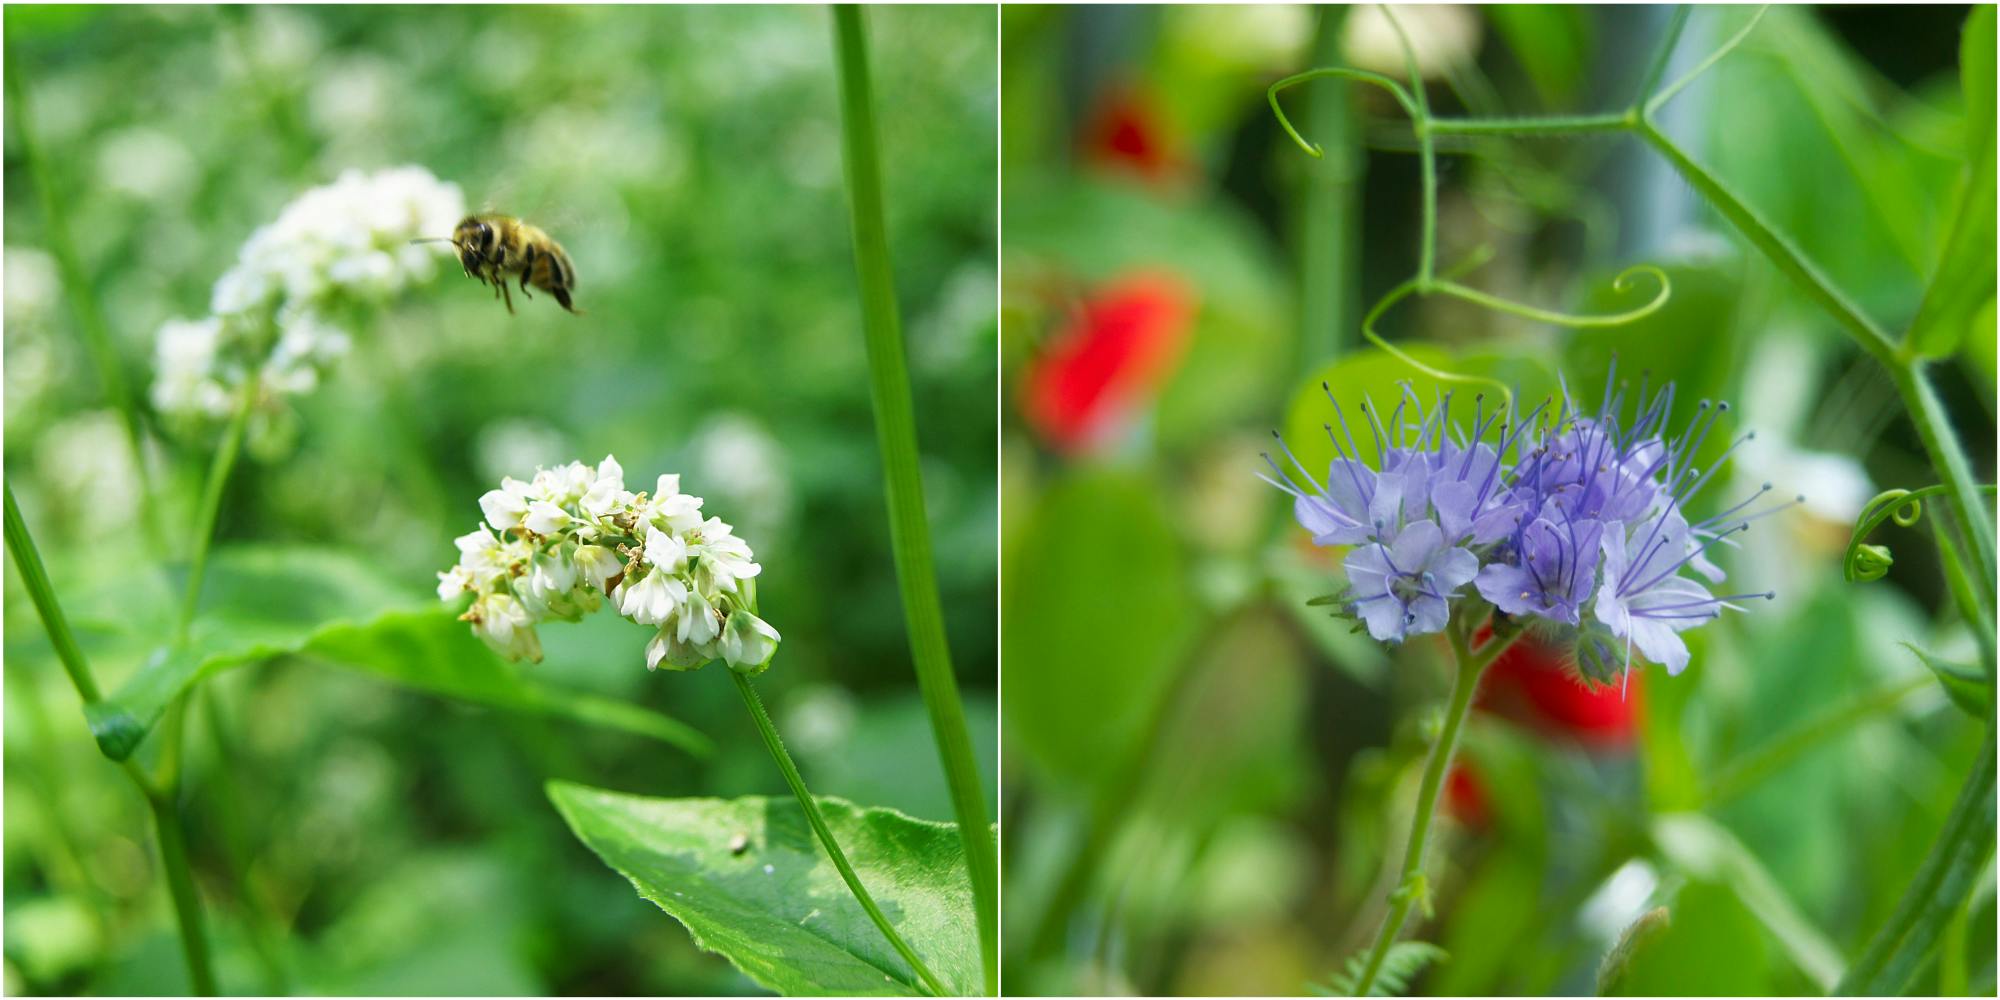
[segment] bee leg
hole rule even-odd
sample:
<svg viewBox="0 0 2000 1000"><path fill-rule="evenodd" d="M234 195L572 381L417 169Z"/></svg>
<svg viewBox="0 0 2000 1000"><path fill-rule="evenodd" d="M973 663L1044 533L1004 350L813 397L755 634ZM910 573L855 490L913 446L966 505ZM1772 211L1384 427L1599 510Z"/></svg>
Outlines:
<svg viewBox="0 0 2000 1000"><path fill-rule="evenodd" d="M529 291L528 275L525 270L520 277L520 290L524 293L524 298L533 299Z"/></svg>
<svg viewBox="0 0 2000 1000"><path fill-rule="evenodd" d="M502 294L502 297L511 316L515 313L511 303L511 295L508 291L508 287L504 279L496 281L496 286Z"/></svg>

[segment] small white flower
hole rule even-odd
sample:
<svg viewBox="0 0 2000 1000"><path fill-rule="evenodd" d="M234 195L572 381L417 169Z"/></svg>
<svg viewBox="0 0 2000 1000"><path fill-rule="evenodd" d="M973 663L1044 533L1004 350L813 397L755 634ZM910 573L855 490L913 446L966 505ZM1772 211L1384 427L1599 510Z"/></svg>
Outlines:
<svg viewBox="0 0 2000 1000"><path fill-rule="evenodd" d="M590 486L580 499L579 506L584 513L592 517L601 517L609 513L617 506L629 501L630 495L624 489L622 468L611 455L607 455L597 468Z"/></svg>
<svg viewBox="0 0 2000 1000"><path fill-rule="evenodd" d="M620 573L623 568L615 552L605 546L586 544L578 547L572 558L579 577L590 584L592 588L600 592L604 591L609 580Z"/></svg>
<svg viewBox="0 0 2000 1000"><path fill-rule="evenodd" d="M540 535L555 535L563 528L572 523L574 519L558 505L546 500L538 500L529 504L526 516L522 522L528 531Z"/></svg>
<svg viewBox="0 0 2000 1000"><path fill-rule="evenodd" d="M534 620L518 600L511 595L503 593L493 593L482 596L467 613L466 618L472 622L474 633L502 656L511 661L527 659L538 663L542 657L542 651L534 626Z"/></svg>
<svg viewBox="0 0 2000 1000"><path fill-rule="evenodd" d="M480 497L479 503L487 522L496 529L504 531L519 525L525 517L528 509L528 484L512 478L503 478L501 488L489 491Z"/></svg>
<svg viewBox="0 0 2000 1000"><path fill-rule="evenodd" d="M717 646L722 658L734 668L762 668L773 656L781 637L775 629L749 611L739 609L730 613L724 624Z"/></svg>
<svg viewBox="0 0 2000 1000"><path fill-rule="evenodd" d="M649 671L663 667L675 670L690 670L700 667L713 658L698 647L680 641L674 626L665 626L658 630L646 646L646 661Z"/></svg>
<svg viewBox="0 0 2000 1000"><path fill-rule="evenodd" d="M502 561L499 541L483 526L477 530L455 539L455 544L461 553L460 560L461 566L477 583L495 578L505 574L508 565Z"/></svg>
<svg viewBox="0 0 2000 1000"><path fill-rule="evenodd" d="M715 639L719 630L717 614L712 604L699 590L689 590L679 609L677 634L681 641L695 645L704 645Z"/></svg>
<svg viewBox="0 0 2000 1000"><path fill-rule="evenodd" d="M618 600L619 613L642 624L662 625L689 596L688 588L682 581L663 571L651 570L635 583L628 577L613 595Z"/></svg>
<svg viewBox="0 0 2000 1000"><path fill-rule="evenodd" d="M462 566L455 565L448 570L438 573L439 582L437 590L440 600L450 602L475 586L473 575Z"/></svg>
<svg viewBox="0 0 2000 1000"><path fill-rule="evenodd" d="M644 549L646 563L664 572L677 574L685 568L690 549L679 537L660 530L656 527L648 526Z"/></svg>
<svg viewBox="0 0 2000 1000"><path fill-rule="evenodd" d="M646 506L643 520L661 525L674 532L686 532L702 524L699 512L703 502L701 498L679 492L679 475L666 473L658 478L656 491Z"/></svg>

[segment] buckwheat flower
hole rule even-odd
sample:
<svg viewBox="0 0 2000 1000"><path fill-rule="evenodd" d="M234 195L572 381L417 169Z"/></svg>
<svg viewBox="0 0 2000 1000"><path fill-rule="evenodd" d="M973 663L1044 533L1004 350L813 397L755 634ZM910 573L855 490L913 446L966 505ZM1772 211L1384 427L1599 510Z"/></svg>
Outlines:
<svg viewBox="0 0 2000 1000"><path fill-rule="evenodd" d="M466 614L466 620L471 622L475 634L503 657L512 660L527 659L538 663L542 657L542 651L534 626L534 619L520 601L506 592L483 595Z"/></svg>
<svg viewBox="0 0 2000 1000"><path fill-rule="evenodd" d="M1379 641L1400 642L1408 636L1443 631L1449 616L1449 602L1457 596L1458 589L1479 575L1479 561L1470 550L1446 545L1443 533L1435 522L1427 520L1408 525L1387 545L1379 542L1357 548L1345 561L1354 606L1372 636Z"/></svg>
<svg viewBox="0 0 2000 1000"><path fill-rule="evenodd" d="M644 651L648 668L693 669L718 658L749 674L763 670L779 640L778 632L756 615L753 580L761 571L748 544L718 517L701 518L702 498L681 493L678 475L661 476L652 498L623 489L623 468L609 455L594 467L578 462L538 471L528 482L510 478L479 499L487 521L457 541L460 563L439 575L439 597L450 602L469 590L478 595L463 617L500 653L514 659L540 656L533 626L552 618L574 621L608 603L621 615L655 630Z"/></svg>
<svg viewBox="0 0 2000 1000"><path fill-rule="evenodd" d="M438 273L438 248L410 246L411 239L446 232L465 211L460 189L414 166L372 172L347 171L331 184L307 190L280 211L276 220L250 234L233 266L216 280L210 299L211 316L199 321L173 320L160 328L151 399L170 424L191 430L226 420L247 398L251 406L250 442L261 450L282 442L290 412L286 398L313 392L351 344L351 334L329 318L357 316Z"/></svg>

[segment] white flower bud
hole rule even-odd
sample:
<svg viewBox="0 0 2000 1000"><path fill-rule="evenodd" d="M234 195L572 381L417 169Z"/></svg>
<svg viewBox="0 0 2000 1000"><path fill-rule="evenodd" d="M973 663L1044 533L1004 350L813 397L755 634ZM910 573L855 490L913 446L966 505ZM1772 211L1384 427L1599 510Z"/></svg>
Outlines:
<svg viewBox="0 0 2000 1000"><path fill-rule="evenodd" d="M528 508L528 485L510 477L502 479L502 489L488 491L480 497L479 503L488 523L498 530L506 531L522 523Z"/></svg>
<svg viewBox="0 0 2000 1000"><path fill-rule="evenodd" d="M734 668L751 673L761 672L772 658L781 639L777 631L755 615L745 610L738 609L730 613L724 624L717 646L720 656Z"/></svg>
<svg viewBox="0 0 2000 1000"><path fill-rule="evenodd" d="M622 565L614 552L606 547L587 543L578 547L572 558L579 577L597 591L603 592L609 580L622 571Z"/></svg>
<svg viewBox="0 0 2000 1000"><path fill-rule="evenodd" d="M527 659L538 663L542 657L542 652L532 618L518 600L505 593L493 593L482 596L467 614L476 635L502 656L511 661Z"/></svg>
<svg viewBox="0 0 2000 1000"><path fill-rule="evenodd" d="M554 535L573 522L574 518L557 505L546 500L537 500L528 505L527 514L522 523L532 533L545 536Z"/></svg>

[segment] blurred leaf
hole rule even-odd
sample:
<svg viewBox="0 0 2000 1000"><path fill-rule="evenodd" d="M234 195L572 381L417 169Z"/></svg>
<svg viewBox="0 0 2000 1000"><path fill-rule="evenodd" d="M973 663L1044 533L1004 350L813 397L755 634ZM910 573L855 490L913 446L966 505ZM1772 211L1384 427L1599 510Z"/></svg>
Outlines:
<svg viewBox="0 0 2000 1000"><path fill-rule="evenodd" d="M1632 957L1671 926L1670 912L1666 907L1657 907L1643 914L1623 931L1614 947L1607 953L1597 973L1597 993L1606 996L1617 994L1630 968Z"/></svg>
<svg viewBox="0 0 2000 1000"><path fill-rule="evenodd" d="M362 559L328 550L289 547L253 547L218 551L207 591L209 607L191 630L189 644L181 649L160 648L107 699L86 709L86 716L104 754L122 761L140 744L174 698L200 680L220 672L286 654L305 654L429 692L504 709L547 713L654 737L695 753L709 752L708 739L677 721L639 707L527 681L480 643L451 612L394 587ZM162 621L166 609L133 608L133 625Z"/></svg>
<svg viewBox="0 0 2000 1000"><path fill-rule="evenodd" d="M918 995L920 983L856 902L814 837L797 802L785 798L663 799L638 797L554 781L547 792L576 835L643 895L684 925L700 947L719 953L760 985L787 995ZM959 838L953 825L915 820L889 810L858 807L839 798L819 798L829 826L872 895L906 940L954 993L975 994L983 983Z"/></svg>
<svg viewBox="0 0 2000 1000"><path fill-rule="evenodd" d="M1742 996L1766 994L1769 984L1765 938L1753 917L1729 889L1705 880L1684 885L1672 903L1673 919L1668 926L1636 943L1622 975L1605 995L1630 996Z"/></svg>
<svg viewBox="0 0 2000 1000"><path fill-rule="evenodd" d="M1528 74L1544 104L1554 107L1567 105L1582 77L1592 40L1589 19L1595 11L1589 7L1553 4L1496 4L1486 8L1486 13Z"/></svg>
<svg viewBox="0 0 2000 1000"><path fill-rule="evenodd" d="M1792 961L1822 990L1830 990L1839 979L1845 965L1839 951L1796 907L1761 863L1725 827L1698 813L1679 813L1658 817L1653 824L1653 839L1669 862L1697 878L1727 886L1785 949Z"/></svg>
<svg viewBox="0 0 2000 1000"><path fill-rule="evenodd" d="M1908 335L1909 343L1919 356L1940 357L1954 353L1973 327L1973 318L1995 293L1995 18L1992 6L1976 5L1968 16L1961 45L1961 69L1966 105L1967 158L1950 227L1940 249L1938 261Z"/></svg>
<svg viewBox="0 0 2000 1000"><path fill-rule="evenodd" d="M1177 535L1157 486L1128 472L1075 472L1051 486L1017 537L1010 539L1002 617L1010 687L1002 708L1009 739L1059 782L1089 785L1123 763L1170 682L1196 612Z"/></svg>
<svg viewBox="0 0 2000 1000"><path fill-rule="evenodd" d="M1913 643L1900 643L1915 654L1936 677L1953 703L1975 719L1986 720L1993 718L1995 710L1995 690L1992 679L1974 667L1952 663L1935 657Z"/></svg>

